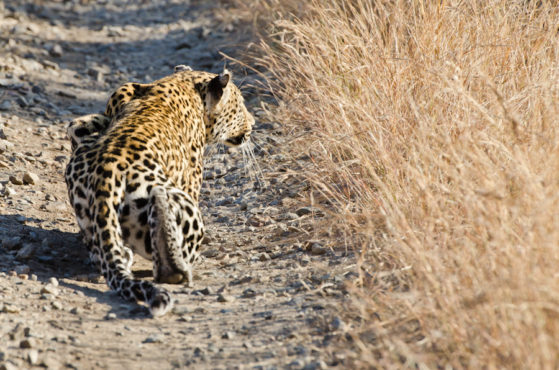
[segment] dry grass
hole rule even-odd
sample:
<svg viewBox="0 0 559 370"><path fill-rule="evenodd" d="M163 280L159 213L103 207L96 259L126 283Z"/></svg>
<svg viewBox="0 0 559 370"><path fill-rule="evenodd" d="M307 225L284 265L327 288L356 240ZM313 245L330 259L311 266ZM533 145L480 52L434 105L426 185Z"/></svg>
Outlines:
<svg viewBox="0 0 559 370"><path fill-rule="evenodd" d="M354 292L353 313L367 319L354 327L353 360L362 366L377 365L391 367L400 362L460 367L559 368L559 132L559 11L554 2L518 0L417 1L411 0L314 0L297 18L286 13L297 9L294 2L258 1L260 11L279 12L271 38L264 46L263 64L273 73L274 90L280 102L274 116L306 135L293 144L310 155L316 165L308 175L318 192L334 205L346 232L367 245L361 269L374 277Z"/></svg>

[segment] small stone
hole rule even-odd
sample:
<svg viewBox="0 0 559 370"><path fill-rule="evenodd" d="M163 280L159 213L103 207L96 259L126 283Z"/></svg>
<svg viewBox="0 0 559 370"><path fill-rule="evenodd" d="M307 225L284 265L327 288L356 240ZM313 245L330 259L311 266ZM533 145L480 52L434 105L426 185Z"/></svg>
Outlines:
<svg viewBox="0 0 559 370"><path fill-rule="evenodd" d="M296 359L295 359L288 364L288 368L295 369L299 369L303 368L303 364L300 360Z"/></svg>
<svg viewBox="0 0 559 370"><path fill-rule="evenodd" d="M303 216L304 215L311 214L313 211L313 209L309 207L303 207L298 209L294 212L299 216Z"/></svg>
<svg viewBox="0 0 559 370"><path fill-rule="evenodd" d="M16 257L17 259L22 260L28 259L32 257L37 249L35 244L29 243L25 243L21 249L17 252Z"/></svg>
<svg viewBox="0 0 559 370"><path fill-rule="evenodd" d="M319 245L314 244L311 250L311 254L314 255L322 255L327 253L326 249Z"/></svg>
<svg viewBox="0 0 559 370"><path fill-rule="evenodd" d="M250 288L244 290L242 294L242 298L253 298L257 295L256 291Z"/></svg>
<svg viewBox="0 0 559 370"><path fill-rule="evenodd" d="M162 343L162 339L160 335L153 335L148 337L141 343Z"/></svg>
<svg viewBox="0 0 559 370"><path fill-rule="evenodd" d="M199 291L204 295L209 295L213 293L211 288L209 287L207 287Z"/></svg>
<svg viewBox="0 0 559 370"><path fill-rule="evenodd" d="M11 150L14 148L14 144L9 141L4 139L0 139L0 153L7 152L5 151Z"/></svg>
<svg viewBox="0 0 559 370"><path fill-rule="evenodd" d="M264 252L259 255L259 260L262 261L267 261L271 260L271 257L265 252Z"/></svg>
<svg viewBox="0 0 559 370"><path fill-rule="evenodd" d="M34 185L38 183L39 183L39 176L36 174L32 172L26 172L23 176L23 184L30 185Z"/></svg>
<svg viewBox="0 0 559 370"><path fill-rule="evenodd" d="M52 355L48 355L44 358L43 358L40 364L48 369L59 369L63 368L62 364Z"/></svg>
<svg viewBox="0 0 559 370"><path fill-rule="evenodd" d="M15 237L9 237L1 239L1 244L3 248L9 250L13 250L19 248L21 245L21 237L17 236L13 236Z"/></svg>
<svg viewBox="0 0 559 370"><path fill-rule="evenodd" d="M236 335L235 333L231 331L229 331L225 332L222 336L222 339L233 339L237 336Z"/></svg>
<svg viewBox="0 0 559 370"><path fill-rule="evenodd" d="M62 47L58 44L56 44L49 50L49 54L53 57L55 57L57 58L62 56L63 55L63 51Z"/></svg>
<svg viewBox="0 0 559 370"><path fill-rule="evenodd" d="M76 307L75 307L70 310L70 313L77 315L78 315L82 314L82 310L80 308Z"/></svg>
<svg viewBox="0 0 559 370"><path fill-rule="evenodd" d="M14 176L12 175L10 175L9 178L9 180L12 184L17 185L23 185L23 181L22 181Z"/></svg>
<svg viewBox="0 0 559 370"><path fill-rule="evenodd" d="M33 281L37 281L38 278L37 275L33 274L32 273L30 279Z"/></svg>
<svg viewBox="0 0 559 370"><path fill-rule="evenodd" d="M204 352L203 351L200 347L196 347L193 352L193 353L195 357L199 357L203 355Z"/></svg>
<svg viewBox="0 0 559 370"><path fill-rule="evenodd" d="M37 364L38 360L39 353L38 352L36 349L30 349L27 355L27 359L30 364L33 365Z"/></svg>
<svg viewBox="0 0 559 370"><path fill-rule="evenodd" d="M4 306L2 312L7 313L19 313L20 311L21 310L17 307L9 304L4 304Z"/></svg>
<svg viewBox="0 0 559 370"><path fill-rule="evenodd" d="M175 306L172 311L173 311L174 314L179 315L185 315L189 313L189 309L187 307L183 306Z"/></svg>
<svg viewBox="0 0 559 370"><path fill-rule="evenodd" d="M116 314L114 313L109 313L105 316L105 320L113 320L117 318Z"/></svg>
<svg viewBox="0 0 559 370"><path fill-rule="evenodd" d="M58 287L59 286L59 282L58 281L55 277L51 277L49 280L49 284L50 284L55 287Z"/></svg>
<svg viewBox="0 0 559 370"><path fill-rule="evenodd" d="M63 308L63 306L61 302L57 301L53 301L51 304L52 307L57 310L62 310Z"/></svg>
<svg viewBox="0 0 559 370"><path fill-rule="evenodd" d="M12 197L16 195L18 193L15 190L10 187L6 186L4 188L3 195L7 197Z"/></svg>
<svg viewBox="0 0 559 370"><path fill-rule="evenodd" d="M21 106L19 107L25 108L30 105L29 104L28 101L22 96L20 96L16 98L16 100L17 104Z"/></svg>
<svg viewBox="0 0 559 370"><path fill-rule="evenodd" d="M35 347L36 344L33 338L26 338L22 340L21 340L19 344L19 347L23 349L27 349Z"/></svg>
<svg viewBox="0 0 559 370"><path fill-rule="evenodd" d="M12 106L12 104L9 100L5 100L1 103L0 104L0 110L5 111L7 111L11 110Z"/></svg>
<svg viewBox="0 0 559 370"><path fill-rule="evenodd" d="M50 284L46 284L41 290L40 293L46 294L50 294L54 296L57 296L59 293L58 289L54 286Z"/></svg>
<svg viewBox="0 0 559 370"><path fill-rule="evenodd" d="M97 67L93 67L89 69L88 68L87 74L95 79L96 81L101 82L103 81L104 76L104 72L101 68Z"/></svg>
<svg viewBox="0 0 559 370"><path fill-rule="evenodd" d="M287 212L286 214L285 212L284 218L287 220L295 220L299 218L300 216L298 214L291 212Z"/></svg>
<svg viewBox="0 0 559 370"><path fill-rule="evenodd" d="M313 255L321 255L326 253L326 249L322 246L322 244L316 241L307 241L305 245L304 249L309 252Z"/></svg>
<svg viewBox="0 0 559 370"><path fill-rule="evenodd" d="M218 249L212 248L213 249L206 250L201 253L204 257L208 258L212 258L218 256L219 252L220 253Z"/></svg>
<svg viewBox="0 0 559 370"><path fill-rule="evenodd" d="M343 330L346 326L346 324L338 317L334 317L334 318L331 323L331 325L332 329L337 330Z"/></svg>
<svg viewBox="0 0 559 370"><path fill-rule="evenodd" d="M18 366L17 368L15 365L8 361L4 362L5 363L0 364L0 370L18 370Z"/></svg>
<svg viewBox="0 0 559 370"><path fill-rule="evenodd" d="M227 295L219 294L216 301L224 303L227 302L232 302L236 299L232 296Z"/></svg>

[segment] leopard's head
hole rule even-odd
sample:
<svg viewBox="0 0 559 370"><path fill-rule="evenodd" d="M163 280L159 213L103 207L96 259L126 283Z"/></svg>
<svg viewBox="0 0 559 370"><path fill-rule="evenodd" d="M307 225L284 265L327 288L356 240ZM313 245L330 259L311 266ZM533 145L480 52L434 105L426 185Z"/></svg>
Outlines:
<svg viewBox="0 0 559 370"><path fill-rule="evenodd" d="M254 122L254 118L248 111L244 103L244 100L239 89L232 81L232 76L230 72L226 70L222 73L217 75L207 82L203 96L206 113L205 121L206 127L206 143L221 142L229 146L240 146L249 141Z"/></svg>

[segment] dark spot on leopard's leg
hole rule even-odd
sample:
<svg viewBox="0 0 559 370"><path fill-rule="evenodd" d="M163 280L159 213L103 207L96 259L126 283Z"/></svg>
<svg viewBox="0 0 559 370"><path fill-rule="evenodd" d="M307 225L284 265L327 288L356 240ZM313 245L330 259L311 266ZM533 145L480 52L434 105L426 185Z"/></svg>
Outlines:
<svg viewBox="0 0 559 370"><path fill-rule="evenodd" d="M147 233L145 234L144 243L144 247L147 254L151 255L153 250L152 247L151 242L151 238L149 233Z"/></svg>

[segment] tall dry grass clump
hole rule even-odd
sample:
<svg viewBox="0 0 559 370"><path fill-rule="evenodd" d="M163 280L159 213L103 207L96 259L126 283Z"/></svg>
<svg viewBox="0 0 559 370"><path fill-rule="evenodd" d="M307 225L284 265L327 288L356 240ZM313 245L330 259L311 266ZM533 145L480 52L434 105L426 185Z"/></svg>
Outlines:
<svg viewBox="0 0 559 370"><path fill-rule="evenodd" d="M280 103L275 117L308 133L293 145L311 156L314 166L308 174L316 189L335 209L347 233L366 245L361 268L372 276L371 283L356 291L354 308L366 321L354 327L355 360L361 365L393 366L399 360L408 364L451 365L456 367L559 368L559 32L559 11L554 2L518 0L420 1L408 0L314 0L298 18L287 16L275 23L275 32L265 46L264 63L274 76L274 91ZM270 1L266 5L280 12L286 3ZM367 340L358 333L368 333Z"/></svg>

